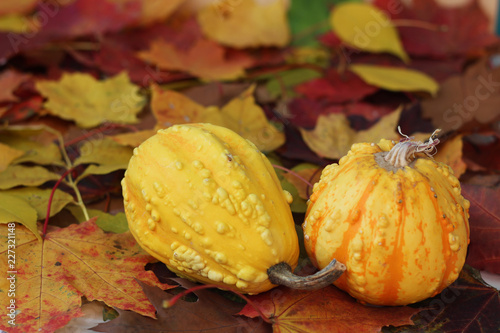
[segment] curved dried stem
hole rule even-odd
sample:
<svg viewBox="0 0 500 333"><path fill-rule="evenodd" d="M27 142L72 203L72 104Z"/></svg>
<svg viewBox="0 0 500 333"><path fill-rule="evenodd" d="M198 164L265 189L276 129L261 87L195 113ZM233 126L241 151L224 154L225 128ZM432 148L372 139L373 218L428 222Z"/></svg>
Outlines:
<svg viewBox="0 0 500 333"><path fill-rule="evenodd" d="M333 259L326 267L314 274L309 276L300 276L293 274L291 267L287 263L283 262L275 265L268 269L268 277L272 284L283 285L294 289L305 290L315 290L320 289L332 284L336 280L339 278L346 269L346 266L335 259Z"/></svg>

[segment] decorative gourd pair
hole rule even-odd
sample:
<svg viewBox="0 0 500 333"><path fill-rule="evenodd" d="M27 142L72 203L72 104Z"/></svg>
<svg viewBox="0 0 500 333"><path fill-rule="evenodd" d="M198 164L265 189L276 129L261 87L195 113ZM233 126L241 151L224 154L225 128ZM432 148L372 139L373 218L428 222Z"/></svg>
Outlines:
<svg viewBox="0 0 500 333"><path fill-rule="evenodd" d="M142 247L178 274L198 281L253 294L268 290L278 284L300 289L322 288L336 280L335 284L358 299L373 304L395 305L412 303L436 294L456 279L464 262L468 239L467 201L460 196L460 185L447 166L436 162L417 151L423 147L409 141L404 143L410 150L394 150L391 141L383 140L378 144L356 144L339 163L326 167L319 182L314 187L303 227L306 248L313 263L322 270L310 277L299 277L291 274L298 262L299 245L290 209L291 195L283 190L272 166L267 159L252 143L230 130L210 124L176 125L162 130L135 149L122 183L125 209L131 232ZM411 157L414 151L416 159L408 165L392 165L383 158L394 155L401 161Z"/></svg>

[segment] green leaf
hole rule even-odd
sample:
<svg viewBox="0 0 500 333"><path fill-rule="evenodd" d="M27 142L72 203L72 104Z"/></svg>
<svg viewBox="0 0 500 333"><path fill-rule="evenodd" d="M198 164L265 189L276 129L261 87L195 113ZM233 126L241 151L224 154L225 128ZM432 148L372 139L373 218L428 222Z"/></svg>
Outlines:
<svg viewBox="0 0 500 333"><path fill-rule="evenodd" d="M405 62L409 62L409 58L402 45L396 29L387 14L371 4L365 3L353 3L349 2L336 6L331 14L330 20L332 28L340 39L347 44L359 50L378 53L386 52L396 55Z"/></svg>
<svg viewBox="0 0 500 333"><path fill-rule="evenodd" d="M291 194L293 198L293 202L290 205L290 209L294 212L298 213L302 213L306 212L307 208L307 201L300 197L298 191L295 186L290 183L286 178L282 178L281 181L281 185L283 189L287 191Z"/></svg>
<svg viewBox="0 0 500 333"><path fill-rule="evenodd" d="M274 167L276 173L283 189L287 191L292 195L293 199L292 203L290 204L290 208L293 212L302 213L306 211L307 207L306 200L302 199L299 195L298 191L293 184L292 184L284 177L285 171L279 168ZM267 156L268 159L273 166L282 166L279 160L273 156Z"/></svg>
<svg viewBox="0 0 500 333"><path fill-rule="evenodd" d="M127 220L125 214L121 212L114 215L106 213L100 210L94 209L87 209L88 213L90 217L97 217L96 224L103 230L107 232L120 233L125 232L129 230ZM67 208L72 214L80 223L86 221L86 220L79 206L68 206Z"/></svg>
<svg viewBox="0 0 500 333"><path fill-rule="evenodd" d="M431 93L434 97L439 89L439 84L431 77L421 72L415 70L403 68L395 68L371 65L364 65L359 64L349 66L349 69L358 75L366 82L372 85L385 89L393 91L403 91L407 92L412 91L425 91Z"/></svg>
<svg viewBox="0 0 500 333"><path fill-rule="evenodd" d="M115 215L104 213L97 218L96 224L103 230L107 232L120 233L125 232L129 230L128 225L128 221L127 221L125 213L122 212Z"/></svg>
<svg viewBox="0 0 500 333"><path fill-rule="evenodd" d="M43 220L46 216L51 189L42 189L35 187L25 187L23 188L13 189L2 191L1 193L21 199L27 202L30 206L36 210L37 214L37 220ZM51 204L50 217L61 211L67 204L74 203L73 197L66 192L56 189Z"/></svg>
<svg viewBox="0 0 500 333"><path fill-rule="evenodd" d="M87 220L84 215L82 210L81 207L77 206L70 205L65 208L66 209L76 218L76 219L79 223L87 221ZM87 209L87 213L88 213L90 219L94 217L99 216L100 213L105 213L100 210L94 209Z"/></svg>
<svg viewBox="0 0 500 333"><path fill-rule="evenodd" d="M28 203L24 200L15 196L0 192L0 200L1 204L0 209L0 223L18 222L22 224L28 228L40 241L42 236L38 233L37 224L37 213L35 209Z"/></svg>
<svg viewBox="0 0 500 333"><path fill-rule="evenodd" d="M297 188L299 196L303 199L307 200L309 196L312 192L312 186L318 181L321 174L321 168L317 165L309 163L300 163L292 168L293 173L287 173L283 175L293 186ZM308 182L312 185L310 186L305 182Z"/></svg>
<svg viewBox="0 0 500 333"><path fill-rule="evenodd" d="M328 20L330 7L337 1L335 0L317 0L313 1L305 0L293 0L288 13L288 19L292 35L292 45L299 46L316 46L320 44L316 38L319 34L327 32L329 28Z"/></svg>
<svg viewBox="0 0 500 333"><path fill-rule="evenodd" d="M281 72L276 74L270 79L266 85L268 91L272 98L276 98L283 94L284 88L288 98L295 94L291 88L301 83L311 80L315 78L321 77L321 75L318 71L306 68L298 68L300 69L295 69Z"/></svg>
<svg viewBox="0 0 500 333"><path fill-rule="evenodd" d="M23 186L37 186L51 180L58 180L60 177L60 175L53 173L42 167L38 166L30 167L19 165L11 165L4 171L0 173L0 189L7 189L22 185Z"/></svg>

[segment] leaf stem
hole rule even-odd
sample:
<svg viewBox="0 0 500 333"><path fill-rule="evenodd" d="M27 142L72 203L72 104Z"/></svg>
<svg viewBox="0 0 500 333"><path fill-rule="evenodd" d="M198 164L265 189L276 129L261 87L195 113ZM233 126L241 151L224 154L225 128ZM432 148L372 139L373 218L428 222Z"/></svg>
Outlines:
<svg viewBox="0 0 500 333"><path fill-rule="evenodd" d="M235 294L244 300L255 309L261 318L267 323L272 325L274 323L268 317L264 315L264 314L253 301L244 295L237 291L232 289L221 288L220 286L212 284L205 285L200 285L187 289L171 298L170 300L163 300L163 308L167 308L172 306L181 298L188 294L199 290L216 288L229 291Z"/></svg>
<svg viewBox="0 0 500 333"><path fill-rule="evenodd" d="M66 146L65 148L64 140L60 132L50 127L47 127L48 131L52 133L57 136L58 141L61 152L65 161L67 170L72 170L74 167L71 160L68 155L66 151ZM71 173L67 174L68 178L67 184L72 188L75 193L77 199L77 203L80 207L86 220L90 219L89 215L84 203L80 192L77 186L72 177Z"/></svg>
<svg viewBox="0 0 500 333"><path fill-rule="evenodd" d="M397 27L411 27L425 29L433 31L444 32L448 31L448 26L446 25L441 25L423 21L418 20L406 19L396 19L391 21L392 24Z"/></svg>
<svg viewBox="0 0 500 333"><path fill-rule="evenodd" d="M43 240L45 238L48 225L49 218L50 216L51 208L53 197L57 188L63 179L70 174L73 170L73 168L66 170L57 181L53 187L48 200L48 206L45 220L43 228L42 236Z"/></svg>
<svg viewBox="0 0 500 333"><path fill-rule="evenodd" d="M289 173L302 181L310 187L312 188L313 186L310 182L301 176L297 173L287 168L277 165L273 164L273 167L286 171L288 173Z"/></svg>

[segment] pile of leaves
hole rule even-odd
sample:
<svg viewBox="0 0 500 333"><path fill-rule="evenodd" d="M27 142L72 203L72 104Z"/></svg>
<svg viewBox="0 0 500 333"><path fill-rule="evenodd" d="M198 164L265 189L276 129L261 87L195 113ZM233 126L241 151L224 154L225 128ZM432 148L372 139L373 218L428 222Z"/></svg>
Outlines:
<svg viewBox="0 0 500 333"><path fill-rule="evenodd" d="M286 332L356 331L363 332L491 332L499 330L499 292L483 283L476 269L500 274L500 212L498 206L500 179L500 44L479 4L473 1L461 7L445 8L432 1L374 0L371 5L349 1L216 0L208 4L185 0L26 0L0 2L0 251L2 267L7 267L8 231L16 232L15 265L6 270L16 271L16 326L9 325L3 313L0 328L9 332L52 332L63 328L70 320L83 315L82 304L99 300L110 320L94 329L103 332L202 331ZM128 230L123 210L120 182L134 148L161 128L188 122L208 122L229 128L255 143L275 165L283 187L294 195L292 207L297 225L301 225L309 194L323 167L343 157L354 142L376 142L381 138L399 140L398 125L403 133L424 139L436 128L442 128L441 144L436 159L449 164L460 178L464 196L471 201L471 239L466 266L456 282L436 297L405 307L371 307L360 304L333 286L312 292L290 290L282 287L249 298L248 304L221 291L200 290L190 299L183 299L166 309L163 302L194 283L175 277L138 246ZM5 310L9 301L9 280L0 280L0 307ZM304 275L315 270L303 255L299 267Z"/></svg>

